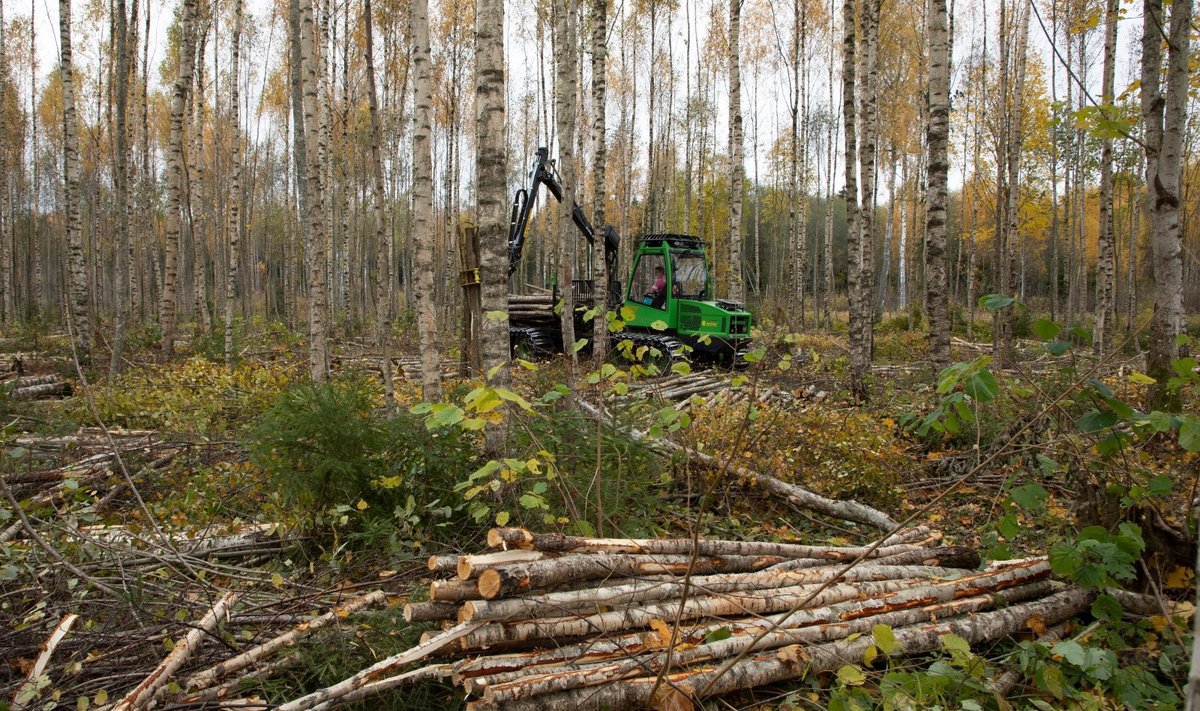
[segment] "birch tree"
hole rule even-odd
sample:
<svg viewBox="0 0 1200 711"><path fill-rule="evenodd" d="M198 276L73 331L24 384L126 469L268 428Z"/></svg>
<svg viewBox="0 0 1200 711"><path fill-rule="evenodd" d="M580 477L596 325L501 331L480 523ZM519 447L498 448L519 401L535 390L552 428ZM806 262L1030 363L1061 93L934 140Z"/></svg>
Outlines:
<svg viewBox="0 0 1200 711"><path fill-rule="evenodd" d="M177 74L172 88L167 166L167 200L163 274L163 284L159 306L159 316L162 333L162 353L167 356L173 355L176 326L178 262L182 221L182 194L184 182L183 154L184 148L184 122L187 96L192 83L194 52L194 29L196 10L195 0L184 0Z"/></svg>
<svg viewBox="0 0 1200 711"><path fill-rule="evenodd" d="M607 31L607 0L594 0L592 6L592 133L593 155L593 224L602 231L606 218L605 204L607 195L605 166L607 157L606 147ZM593 256L595 288L595 315L593 319L593 356L597 369L608 360L608 333L607 310L609 294L608 286L611 275L607 272L606 249L603 235L597 235L593 248Z"/></svg>
<svg viewBox="0 0 1200 711"><path fill-rule="evenodd" d="M391 312L393 300L390 263L392 258L388 236L391 231L390 214L386 208L383 163L380 145L382 141L374 59L374 38L371 0L364 0L363 15L368 108L370 123L370 150L372 202L375 218L375 233L377 249L375 323L377 343L380 349L386 403L390 412L394 405L394 393L389 346L391 326Z"/></svg>
<svg viewBox="0 0 1200 711"><path fill-rule="evenodd" d="M239 91L240 45L243 26L243 0L235 0L233 35L231 41L230 87L231 169L228 199L228 237L229 245L225 289L224 324L224 359L227 367L232 367L233 355L233 325L238 272L239 254L241 188L240 183L242 164L242 138L240 122L240 95Z"/></svg>
<svg viewBox="0 0 1200 711"><path fill-rule="evenodd" d="M1103 355L1112 350L1113 335L1115 275L1113 200L1113 138L1106 134L1102 139L1100 169L1101 173L1099 191L1099 228L1096 288L1096 306L1093 335L1093 348L1096 355ZM1106 0L1104 53L1101 110L1107 112L1114 102L1115 62L1119 0Z"/></svg>
<svg viewBox="0 0 1200 711"><path fill-rule="evenodd" d="M415 246L415 294L417 307L422 369L422 389L424 400L432 402L439 400L441 395L440 366L437 348L437 307L434 297L434 250L436 238L433 222L433 178L431 134L431 93L428 0L412 0L411 11L413 45L414 105L413 152L413 226Z"/></svg>
<svg viewBox="0 0 1200 711"><path fill-rule="evenodd" d="M64 130L64 187L63 194L68 255L70 313L75 333L75 346L80 360L86 362L89 356L91 339L88 307L90 300L90 289L86 268L81 224L80 165L78 143L78 120L75 102L71 36L71 0L59 0L61 69L60 73Z"/></svg>
<svg viewBox="0 0 1200 711"><path fill-rule="evenodd" d="M1154 306L1147 363L1149 375L1157 381L1150 398L1157 407L1180 407L1178 391L1172 393L1166 386L1172 372L1171 364L1179 352L1175 339L1183 324L1182 286L1181 173L1189 84L1189 61L1192 0L1172 0L1169 20L1164 18L1164 0L1144 0L1140 89L1147 192L1147 209L1151 223L1151 245L1154 279ZM1164 84L1162 73L1162 40L1164 29L1167 33L1167 65Z"/></svg>
<svg viewBox="0 0 1200 711"><path fill-rule="evenodd" d="M728 298L741 303L744 299L744 283L741 246L741 230L742 198L744 178L744 145L740 66L740 17L743 0L729 0L728 50L729 96L729 240Z"/></svg>
<svg viewBox="0 0 1200 711"><path fill-rule="evenodd" d="M316 47L316 31L311 0L299 0L300 24L300 50L306 154L306 191L309 198L305 207L308 230L305 247L309 294L309 365L312 378L315 382L324 382L328 376L327 353L327 322L328 318L326 272L326 227L323 211L323 142L319 113Z"/></svg>
<svg viewBox="0 0 1200 711"><path fill-rule="evenodd" d="M113 28L117 55L115 82L116 126L114 164L113 171L114 203L117 243L117 251L115 263L117 273L114 290L115 306L114 336L111 350L110 377L114 376L121 370L126 326L129 314L130 302L129 246L128 143L127 125L129 64L128 59L128 20L125 0L115 0Z"/></svg>
<svg viewBox="0 0 1200 711"><path fill-rule="evenodd" d="M511 355L507 322L508 260L507 250L508 200L506 188L507 162L504 144L505 106L504 83L504 0L476 0L475 19L476 81L476 188L480 259L481 296L485 315L482 331L482 359L488 378L495 385L507 385L510 377L506 366ZM505 432L497 425L485 431L486 448L492 455L501 451Z"/></svg>
<svg viewBox="0 0 1200 711"><path fill-rule="evenodd" d="M946 269L946 217L948 160L947 147L949 132L949 52L947 36L947 13L946 0L929 0L927 28L929 57L927 146L928 156L926 229L927 233L927 272L926 287L930 334L931 358L937 370L947 366L950 360L949 320Z"/></svg>
<svg viewBox="0 0 1200 711"><path fill-rule="evenodd" d="M572 219L572 208L575 202L575 180L574 161L576 109L576 53L578 44L576 15L573 3L562 0L556 0L554 21L556 86L555 99L555 118L558 141L558 169L562 186L562 196L557 227L557 270L561 310L559 314L564 345L570 365L576 363L574 320L573 260L571 247L577 237Z"/></svg>

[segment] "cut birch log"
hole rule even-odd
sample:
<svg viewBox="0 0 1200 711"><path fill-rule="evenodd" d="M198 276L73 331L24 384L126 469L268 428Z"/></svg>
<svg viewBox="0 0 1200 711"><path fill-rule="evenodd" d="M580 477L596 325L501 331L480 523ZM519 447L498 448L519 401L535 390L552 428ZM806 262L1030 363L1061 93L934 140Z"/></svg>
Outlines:
<svg viewBox="0 0 1200 711"><path fill-rule="evenodd" d="M403 610L403 616L406 622L415 623L434 621L455 620L459 617L460 605L456 603L438 602L405 603Z"/></svg>
<svg viewBox="0 0 1200 711"><path fill-rule="evenodd" d="M703 574L721 572L743 572L762 569L782 562L783 558L775 556L711 555L697 556L677 555L596 554L550 559L490 568L481 572L478 578L478 590L484 599L493 599L569 581L591 580L613 576L632 576L662 574Z"/></svg>
<svg viewBox="0 0 1200 711"><path fill-rule="evenodd" d="M24 708L33 699L38 687L37 682L38 678L42 676L55 650L68 633L79 617L77 614L71 613L63 617L46 640L42 644L39 654L24 681L14 695L11 707L12 711L18 711Z"/></svg>
<svg viewBox="0 0 1200 711"><path fill-rule="evenodd" d="M555 533L535 533L519 528L493 528L488 532L487 541L489 546L495 548L507 547L549 552L601 553L606 554L731 556L774 556L793 559L850 560L866 555L889 555L906 551L912 548L894 548L905 545L897 535L884 540L890 545L872 551L867 546L814 546L790 543L697 539L631 539L574 537ZM926 530L924 538L932 535Z"/></svg>
<svg viewBox="0 0 1200 711"><path fill-rule="evenodd" d="M464 581L469 580L477 576L488 567L505 565L515 563L531 562L545 559L549 556L542 552L534 550L507 550L487 554L462 556L457 559L456 570L459 579Z"/></svg>
<svg viewBox="0 0 1200 711"><path fill-rule="evenodd" d="M804 677L810 674L831 671L845 664L860 662L868 647L875 646L872 636L867 636L816 645L791 645L772 652L751 656L731 664L707 666L666 675L661 686L656 675L614 681L604 685L542 695L504 704L505 711L556 711L560 709L608 709L612 711L646 707L665 708L669 702L684 704L712 696ZM893 629L897 653L907 655L927 653L939 649L943 635L954 634L974 643L1001 638L1021 631L1031 617L1039 617L1048 624L1056 624L1087 609L1095 594L1074 587L1042 599L975 615ZM490 699L468 704L468 711L488 711L501 707ZM661 687L669 693L671 699L651 696Z"/></svg>
<svg viewBox="0 0 1200 711"><path fill-rule="evenodd" d="M435 636L413 648L383 660L336 684L279 706L275 711L304 711L318 705L342 698L347 694L389 674L399 668L425 658L439 651L451 643L472 632L478 627L480 623L467 623L458 625Z"/></svg>
<svg viewBox="0 0 1200 711"><path fill-rule="evenodd" d="M455 572L460 555L433 555L429 557L427 565L429 571L436 573L451 573Z"/></svg>
<svg viewBox="0 0 1200 711"><path fill-rule="evenodd" d="M386 599L386 593L377 590L349 601L320 616L302 623L291 631L260 644L214 666L190 676L182 685L185 692L209 687L222 677L235 673L264 659L282 648L292 646L301 638L355 612L383 603Z"/></svg>
<svg viewBox="0 0 1200 711"><path fill-rule="evenodd" d="M436 580L431 582L429 595L430 601L447 602L459 602L467 600L476 600L483 599L478 589L477 580L464 581L454 580Z"/></svg>
<svg viewBox="0 0 1200 711"><path fill-rule="evenodd" d="M220 621L227 616L238 598L238 593L232 591L226 593L213 605L199 622L181 639L177 641L169 654L149 675L113 707L113 711L128 711L146 706L164 686L172 675L181 668L195 650L207 636L212 635Z"/></svg>

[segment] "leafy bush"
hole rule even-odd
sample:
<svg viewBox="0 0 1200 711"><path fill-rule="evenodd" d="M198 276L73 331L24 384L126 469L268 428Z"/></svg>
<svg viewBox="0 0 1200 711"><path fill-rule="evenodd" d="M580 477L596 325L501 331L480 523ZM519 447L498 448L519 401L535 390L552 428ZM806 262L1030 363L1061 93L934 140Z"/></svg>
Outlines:
<svg viewBox="0 0 1200 711"><path fill-rule="evenodd" d="M324 513L334 513L334 523L345 524L355 511L363 519L393 518L397 528L413 531L421 524L445 523L453 517L455 509L443 503L459 473L473 467L474 450L468 438L455 432L429 432L419 418L405 412L389 419L376 414L378 394L372 382L354 374L326 384L300 383L282 392L257 423L247 443L253 462L269 474L285 505L298 507L319 522Z"/></svg>
<svg viewBox="0 0 1200 711"><path fill-rule="evenodd" d="M132 370L111 382L92 386L94 399L101 417L108 426L157 429L178 432L207 434L237 427L242 423L252 420L269 405L281 386L291 381L296 372L278 364L247 363L230 370L201 356L177 362ZM79 423L94 424L83 397L68 403L67 417Z"/></svg>

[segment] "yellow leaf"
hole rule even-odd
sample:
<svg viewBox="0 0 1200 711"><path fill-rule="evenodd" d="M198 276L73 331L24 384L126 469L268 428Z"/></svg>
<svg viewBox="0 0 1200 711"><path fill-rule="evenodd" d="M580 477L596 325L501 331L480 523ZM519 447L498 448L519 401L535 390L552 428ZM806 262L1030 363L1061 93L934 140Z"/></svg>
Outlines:
<svg viewBox="0 0 1200 711"><path fill-rule="evenodd" d="M1195 575L1193 569L1182 566L1177 566L1168 574L1164 583L1165 588L1170 589L1191 589Z"/></svg>
<svg viewBox="0 0 1200 711"><path fill-rule="evenodd" d="M654 633L655 638L654 642L654 646L665 647L670 644L672 637L672 626L663 620L655 619L650 620L650 626Z"/></svg>
<svg viewBox="0 0 1200 711"><path fill-rule="evenodd" d="M272 574L271 581L274 586L278 588L283 587L284 583L284 577L279 573L277 572Z"/></svg>
<svg viewBox="0 0 1200 711"><path fill-rule="evenodd" d="M360 499L356 505L356 508L361 511L366 510L369 505L364 499Z"/></svg>
<svg viewBox="0 0 1200 711"><path fill-rule="evenodd" d="M107 704L108 699L108 693L105 689L101 689L101 690L97 692L93 700L96 706Z"/></svg>
<svg viewBox="0 0 1200 711"><path fill-rule="evenodd" d="M1044 634L1046 630L1046 626L1043 618L1037 614L1027 619L1025 624L1030 630L1039 635Z"/></svg>

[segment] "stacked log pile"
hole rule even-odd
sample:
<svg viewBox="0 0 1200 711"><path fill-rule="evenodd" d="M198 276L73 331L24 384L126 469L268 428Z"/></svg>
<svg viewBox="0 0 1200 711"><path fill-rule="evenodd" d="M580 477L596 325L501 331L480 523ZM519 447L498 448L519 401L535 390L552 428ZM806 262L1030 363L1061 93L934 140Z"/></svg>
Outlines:
<svg viewBox="0 0 1200 711"><path fill-rule="evenodd" d="M681 375L675 374L659 379L647 379L631 385L625 397L641 399L652 397L674 402L677 410L692 408L710 408L744 403L752 399L761 404L769 403L784 406L808 402L819 403L828 398L828 393L817 389L814 385L792 391L771 387L755 388L745 384L734 386L734 374L713 370L704 370Z"/></svg>
<svg viewBox="0 0 1200 711"><path fill-rule="evenodd" d="M546 293L524 295L510 294L508 300L508 311L510 319L524 323L533 324L545 323L550 326L558 322L559 316L555 310L556 303L552 294Z"/></svg>
<svg viewBox="0 0 1200 711"><path fill-rule="evenodd" d="M938 546L940 533L920 527L902 530L866 546L820 546L789 543L700 539L595 539L499 528L488 534L489 552L458 557L437 555L429 560L430 570L445 577L431 583L429 601L405 605L408 621L443 621L443 632L425 634L419 646L376 664L338 684L281 706L286 711L321 708L417 678L444 677L467 693L468 710L686 708L699 699L832 670L846 663L860 663L878 624L894 629L897 655L936 651L941 635L954 633L972 642L995 640L1020 631L1031 618L1051 626L1085 609L1092 597L1082 590L1051 584L1048 560L1042 557L994 564L978 571L980 556L971 549ZM403 666L430 657L442 658L423 668L405 671Z"/></svg>
<svg viewBox="0 0 1200 711"><path fill-rule="evenodd" d="M73 390L69 382L62 381L56 374L47 375L18 377L9 379L2 384L7 397L13 400L39 400L72 396Z"/></svg>

